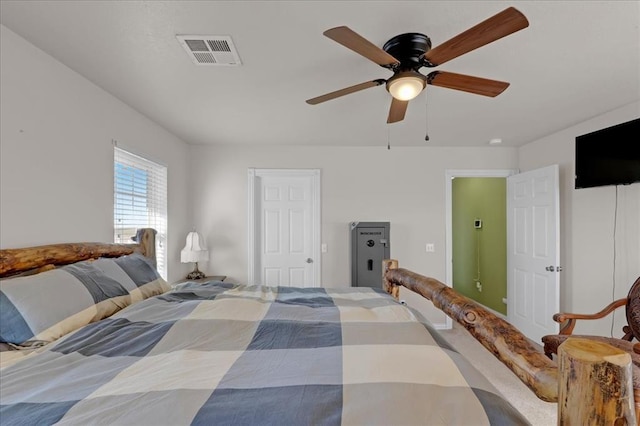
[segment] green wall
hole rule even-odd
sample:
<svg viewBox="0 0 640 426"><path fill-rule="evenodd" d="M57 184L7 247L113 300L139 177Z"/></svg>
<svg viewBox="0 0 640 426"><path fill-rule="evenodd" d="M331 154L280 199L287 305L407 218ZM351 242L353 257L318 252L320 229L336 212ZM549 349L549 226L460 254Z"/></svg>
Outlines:
<svg viewBox="0 0 640 426"><path fill-rule="evenodd" d="M506 306L501 300L507 296L506 271L506 178L453 178L452 187L452 244L453 266L453 288L461 293L496 311L506 315ZM476 281L478 274L478 247L479 249L479 280L482 286L482 291L477 290ZM476 219L482 219L482 226L479 230L473 226Z"/></svg>

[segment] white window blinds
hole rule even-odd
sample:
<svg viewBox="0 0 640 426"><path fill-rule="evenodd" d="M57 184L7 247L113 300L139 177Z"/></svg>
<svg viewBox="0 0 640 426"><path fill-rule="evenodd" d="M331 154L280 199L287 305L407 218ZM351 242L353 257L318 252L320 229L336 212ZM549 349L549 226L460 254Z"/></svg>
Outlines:
<svg viewBox="0 0 640 426"><path fill-rule="evenodd" d="M167 167L115 147L114 146L114 243L130 243L138 228L153 228L157 231L156 240L156 246L157 268L162 278L167 279L166 245L167 225Z"/></svg>

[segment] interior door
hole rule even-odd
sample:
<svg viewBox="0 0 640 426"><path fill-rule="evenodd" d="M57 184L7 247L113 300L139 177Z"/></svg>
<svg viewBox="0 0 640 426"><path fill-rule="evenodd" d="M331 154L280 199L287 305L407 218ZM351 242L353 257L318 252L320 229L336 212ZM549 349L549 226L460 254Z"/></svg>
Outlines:
<svg viewBox="0 0 640 426"><path fill-rule="evenodd" d="M541 337L547 334L556 334L560 327L551 317L559 311L559 272L561 271L559 259L559 179L558 164L507 177L507 266L508 270L507 283L507 320L537 344L541 342Z"/></svg>
<svg viewBox="0 0 640 426"><path fill-rule="evenodd" d="M274 286L312 287L319 286L319 230L318 187L318 171L292 170L262 170L257 171L254 177L254 210L252 219L254 225L253 252L255 256L253 264L254 275L248 280L253 283Z"/></svg>

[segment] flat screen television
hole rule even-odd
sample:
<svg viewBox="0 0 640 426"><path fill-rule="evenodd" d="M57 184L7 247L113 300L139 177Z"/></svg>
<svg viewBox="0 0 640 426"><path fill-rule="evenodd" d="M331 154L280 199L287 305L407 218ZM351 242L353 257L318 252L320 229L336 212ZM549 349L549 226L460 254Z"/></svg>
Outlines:
<svg viewBox="0 0 640 426"><path fill-rule="evenodd" d="M628 184L640 182L640 118L576 137L575 144L575 189L602 186Z"/></svg>

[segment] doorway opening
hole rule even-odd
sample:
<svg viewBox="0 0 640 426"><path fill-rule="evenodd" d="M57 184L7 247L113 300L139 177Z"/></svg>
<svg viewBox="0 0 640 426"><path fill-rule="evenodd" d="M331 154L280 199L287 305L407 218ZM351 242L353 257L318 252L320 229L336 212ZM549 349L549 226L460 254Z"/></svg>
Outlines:
<svg viewBox="0 0 640 426"><path fill-rule="evenodd" d="M499 314L506 315L506 305L503 300L506 296L506 276L507 272L506 257L506 207L504 203L506 196L506 178L517 173L517 170L505 169L496 170L446 170L446 282L459 292ZM445 326L450 329L453 321L447 316ZM502 203L502 211L495 211L495 203ZM484 276L492 281L483 282ZM454 185L456 178L461 179ZM502 283L497 287L496 282Z"/></svg>

